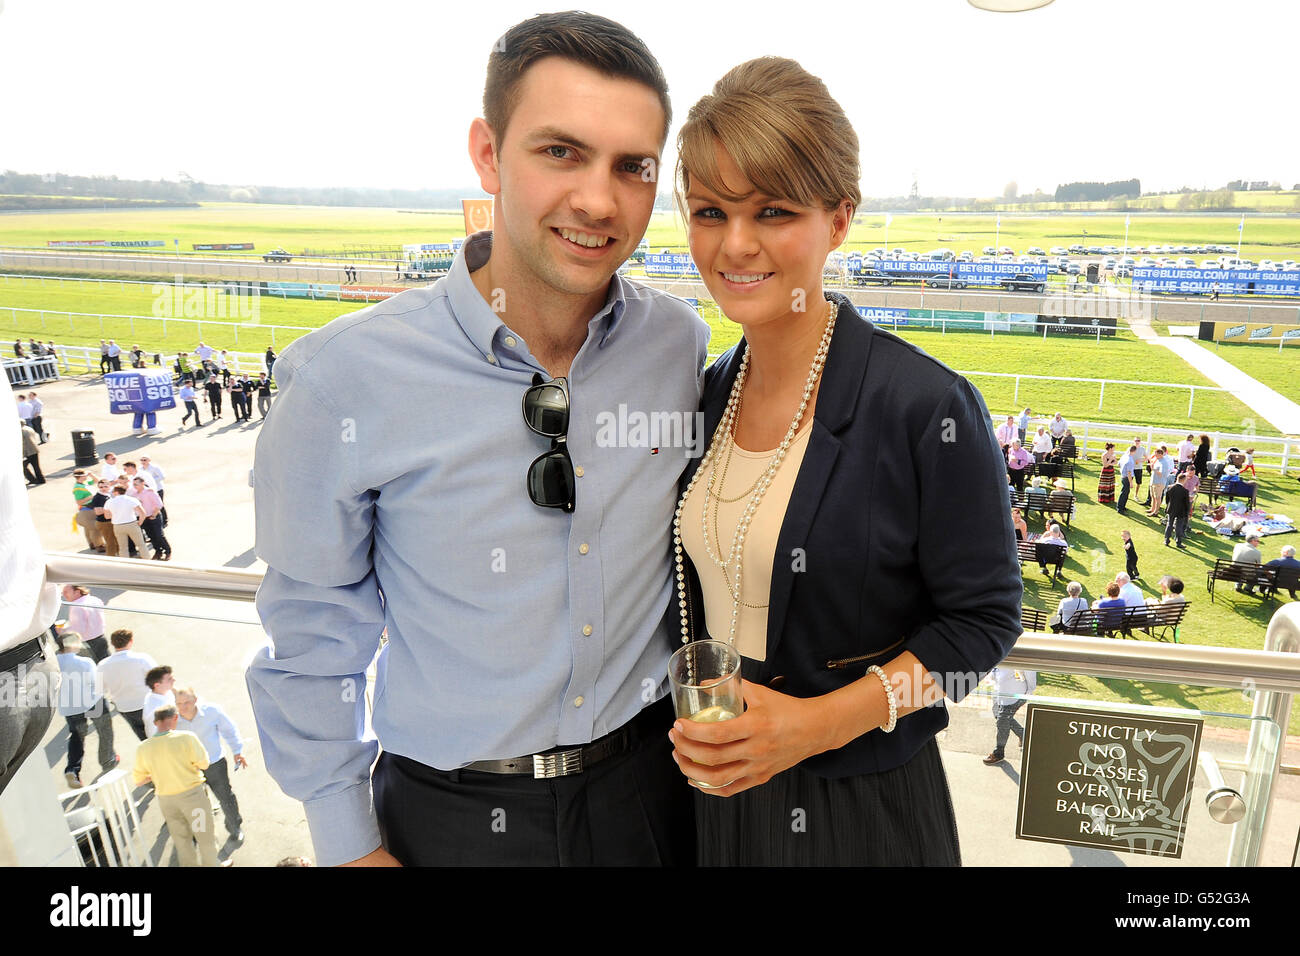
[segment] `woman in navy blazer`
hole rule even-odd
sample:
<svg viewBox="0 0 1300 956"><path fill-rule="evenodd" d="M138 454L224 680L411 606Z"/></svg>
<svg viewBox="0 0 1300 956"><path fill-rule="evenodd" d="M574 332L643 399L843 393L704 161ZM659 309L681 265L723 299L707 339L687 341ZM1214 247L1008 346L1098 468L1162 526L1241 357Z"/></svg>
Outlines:
<svg viewBox="0 0 1300 956"><path fill-rule="evenodd" d="M934 737L949 721L941 698L960 701L1010 649L1019 635L1022 585L1006 491L1006 469L981 395L969 382L923 351L863 319L845 297L821 291L822 262L845 238L857 201L857 138L821 82L787 59L761 58L734 69L691 112L679 138L679 202L688 209L692 255L723 313L743 326L746 336L708 370L702 405L711 453L687 469L680 515L727 498L704 477L731 449L774 448L783 433L791 450L806 440L787 501L767 500L768 509L784 507L774 547L738 548L746 569L739 596L730 589L741 569L728 567L723 606L761 607L743 584L759 561L772 556L764 654L743 657L745 714L716 724L677 720L671 733L677 762L688 779L714 786L696 797L702 863L800 863L955 864L960 862L952 805ZM726 615L704 616L705 594L697 569L714 570L690 535L703 525L698 517L680 524L683 639L732 639ZM734 538L726 524L716 531L718 556ZM728 432L725 417L729 400L740 405ZM731 397L742 363L748 364L742 390ZM800 389L812 389L800 419ZM819 376L813 349L826 348ZM892 697L896 724L888 733ZM826 149L814 162L813 143Z"/></svg>

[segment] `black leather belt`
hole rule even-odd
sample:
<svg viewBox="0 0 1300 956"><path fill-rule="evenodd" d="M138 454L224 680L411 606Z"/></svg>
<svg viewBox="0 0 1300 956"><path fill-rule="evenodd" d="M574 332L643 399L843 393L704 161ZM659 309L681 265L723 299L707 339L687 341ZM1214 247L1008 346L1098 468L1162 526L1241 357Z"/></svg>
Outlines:
<svg viewBox="0 0 1300 956"><path fill-rule="evenodd" d="M0 671L9 671L43 656L42 638L39 636L0 653Z"/></svg>
<svg viewBox="0 0 1300 956"><path fill-rule="evenodd" d="M577 747L557 748L541 753L499 760L476 761L465 766L460 770L499 774L528 775L538 779L548 779L577 774L605 759L625 753L655 733L667 734L675 717L670 696L646 707L635 717L616 730L590 743Z"/></svg>

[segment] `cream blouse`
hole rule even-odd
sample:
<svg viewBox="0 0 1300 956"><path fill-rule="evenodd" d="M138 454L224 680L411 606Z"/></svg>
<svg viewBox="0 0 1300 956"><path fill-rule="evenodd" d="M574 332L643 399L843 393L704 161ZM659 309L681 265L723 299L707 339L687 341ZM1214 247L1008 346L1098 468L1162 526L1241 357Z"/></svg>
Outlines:
<svg viewBox="0 0 1300 956"><path fill-rule="evenodd" d="M709 480L716 465L721 479L715 481L705 518L708 545L717 559L725 558L756 483L766 471L777 449L757 452L747 451L730 441L719 450L720 461L713 461L701 469L682 510L682 543L698 574L705 602L705 628L712 639L726 641L729 637L733 600L723 569L707 554L701 520ZM736 646L742 656L759 661L765 660L769 599L776 544L808 441L813 419L810 409L748 527L742 558L741 605L737 619ZM734 587L734 559L726 569ZM783 560L795 560L797 556L783 556Z"/></svg>

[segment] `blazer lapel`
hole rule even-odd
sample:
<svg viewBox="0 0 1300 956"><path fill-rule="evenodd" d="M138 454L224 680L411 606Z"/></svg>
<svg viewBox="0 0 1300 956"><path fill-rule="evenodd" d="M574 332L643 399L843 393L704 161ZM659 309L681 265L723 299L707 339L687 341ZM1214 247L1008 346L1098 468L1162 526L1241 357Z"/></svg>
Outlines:
<svg viewBox="0 0 1300 956"><path fill-rule="evenodd" d="M774 557L769 601L765 660L760 669L760 680L765 683L774 677L771 666L783 635L796 573L796 549L804 548L842 445L836 434L851 424L866 370L871 338L871 324L859 316L850 302L841 296L834 296L840 306L816 404L811 433L780 531Z"/></svg>

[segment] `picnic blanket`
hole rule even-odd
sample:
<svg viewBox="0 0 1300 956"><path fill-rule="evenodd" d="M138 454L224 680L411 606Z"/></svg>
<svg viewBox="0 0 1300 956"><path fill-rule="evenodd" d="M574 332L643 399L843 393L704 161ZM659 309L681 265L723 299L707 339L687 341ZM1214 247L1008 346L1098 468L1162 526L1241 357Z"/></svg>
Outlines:
<svg viewBox="0 0 1300 956"><path fill-rule="evenodd" d="M1229 537L1239 536L1245 538L1253 534L1261 537L1292 532L1298 530L1290 517L1282 514L1266 512L1258 508L1249 510L1243 501L1230 501L1225 504L1226 514L1224 518L1216 521L1212 517L1210 512L1203 513L1202 520L1209 524L1219 534Z"/></svg>

